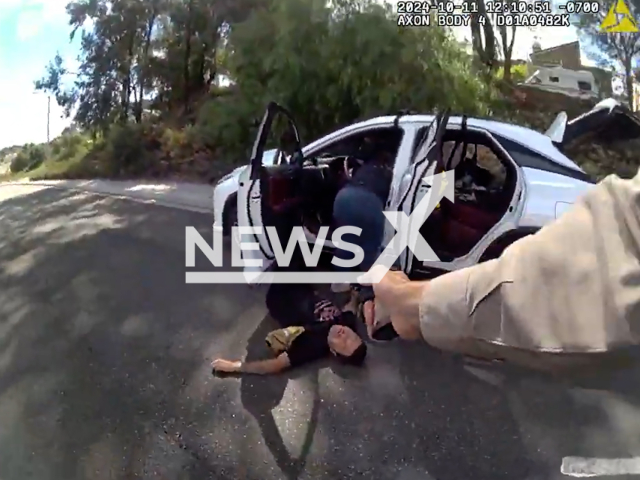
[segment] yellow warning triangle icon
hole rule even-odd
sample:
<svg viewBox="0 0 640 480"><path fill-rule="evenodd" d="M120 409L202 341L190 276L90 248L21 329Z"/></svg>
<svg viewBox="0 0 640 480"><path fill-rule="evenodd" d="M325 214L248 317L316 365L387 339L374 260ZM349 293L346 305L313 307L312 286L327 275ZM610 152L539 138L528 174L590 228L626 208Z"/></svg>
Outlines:
<svg viewBox="0 0 640 480"><path fill-rule="evenodd" d="M614 0L614 2L600 26L600 31L603 33L638 33L639 29L637 24L624 0Z"/></svg>

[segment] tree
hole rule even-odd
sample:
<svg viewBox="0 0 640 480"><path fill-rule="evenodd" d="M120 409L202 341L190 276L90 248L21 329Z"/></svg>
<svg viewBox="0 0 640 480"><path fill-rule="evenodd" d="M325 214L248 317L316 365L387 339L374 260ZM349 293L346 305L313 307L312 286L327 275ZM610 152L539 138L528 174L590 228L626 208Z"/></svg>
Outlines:
<svg viewBox="0 0 640 480"><path fill-rule="evenodd" d="M602 33L600 26L610 9L616 4L618 0L603 0L600 4L598 11L594 13L582 13L576 16L579 27L579 35L584 39L593 43L593 49L587 54L602 67L623 67L625 91L629 107L633 109L634 60L640 52L640 33ZM627 0L626 4L630 9L632 17L636 18L636 12L640 12L640 0Z"/></svg>
<svg viewBox="0 0 640 480"><path fill-rule="evenodd" d="M375 0L113 0L76 0L67 6L72 36L81 35L80 63L71 86L64 84L69 75L59 55L47 66L44 77L36 83L37 88L51 92L83 131L101 135L121 152L144 142L158 146L157 134L164 125L196 124L189 131L193 138L176 143L201 145L209 151L223 147L226 152L243 152L251 143L252 123L270 99L281 102L295 112L305 138L312 138L358 119L408 108L429 112L445 106L471 114L487 114L494 96L491 84L483 80L448 30L435 26L425 29L399 29L392 7ZM221 89L215 82L221 71L233 80L233 88ZM121 154L121 158L135 158L139 151ZM505 40L509 59L512 46ZM145 122L152 115L155 122Z"/></svg>
<svg viewBox="0 0 640 480"><path fill-rule="evenodd" d="M465 3L465 9L470 12L470 20L471 42L474 53L481 64L490 71L494 70L498 64L499 55L504 63L503 79L508 82L512 80L511 72L512 68L513 52L517 30L529 27L518 27L515 22L511 25L507 25L508 22L498 20L508 18L511 14L505 13L509 8L519 12L525 2L517 0L508 0L504 2L491 2L487 3L483 0L475 0ZM528 3L533 0L524 0ZM497 6L502 7L498 10Z"/></svg>
<svg viewBox="0 0 640 480"><path fill-rule="evenodd" d="M427 111L446 106L471 113L483 111L487 106L488 88L472 69L470 62L448 30L435 26L425 29L405 29L397 27L391 8L374 1L341 0L329 6L322 0L280 0L267 10L256 12L245 22L237 25L230 35L229 71L244 102L252 102L258 110L269 100L280 101L296 112L304 133L315 136L360 118L393 112L406 108Z"/></svg>
<svg viewBox="0 0 640 480"><path fill-rule="evenodd" d="M470 16L471 39L474 52L478 58L482 65L486 66L490 71L496 66L496 40L490 16L487 10L486 5L484 0L477 0L477 2L470 4L472 12Z"/></svg>
<svg viewBox="0 0 640 480"><path fill-rule="evenodd" d="M248 0L241 2L230 0L78 0L67 4L72 39L77 34L81 35L81 62L72 88L65 88L62 81L67 72L59 55L47 66L44 77L36 82L36 88L51 92L69 115L75 109L75 120L82 126L94 131L106 131L113 122L126 123L131 120L142 123L144 106L147 101L167 110L174 110L180 104L184 112L190 112L191 102L207 93L218 72L218 52L233 23L243 21L252 10L266 4L268 0Z"/></svg>
<svg viewBox="0 0 640 480"><path fill-rule="evenodd" d="M503 60L504 62L503 79L508 82L511 82L512 72L512 59L517 27L515 23L511 26L507 26L503 23L497 27L499 34Z"/></svg>

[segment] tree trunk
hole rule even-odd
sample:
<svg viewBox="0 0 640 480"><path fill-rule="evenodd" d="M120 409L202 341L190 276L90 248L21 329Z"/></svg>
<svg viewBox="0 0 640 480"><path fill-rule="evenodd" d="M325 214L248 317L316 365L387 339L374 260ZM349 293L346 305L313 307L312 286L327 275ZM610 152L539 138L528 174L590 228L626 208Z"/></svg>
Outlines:
<svg viewBox="0 0 640 480"><path fill-rule="evenodd" d="M205 83L209 88L216 79L218 70L218 46L222 44L221 40L222 30L221 32L222 23L219 19L220 17L215 15L215 12L212 12L212 16L215 20L211 35L212 46L210 56L211 54L211 61L209 67L209 74Z"/></svg>
<svg viewBox="0 0 640 480"><path fill-rule="evenodd" d="M121 71L122 76L124 77L122 83L123 86L121 96L121 110L120 115L121 121L125 122L128 121L130 106L130 98L132 91L132 70L134 57L136 36L136 25L129 25L128 35L127 56Z"/></svg>
<svg viewBox="0 0 640 480"><path fill-rule="evenodd" d="M157 16L156 7L154 6L146 28L142 60L140 63L139 92L139 96L137 100L135 116L137 122L141 124L143 111L143 103L145 87L145 83L148 69L148 62L151 37Z"/></svg>
<svg viewBox="0 0 640 480"><path fill-rule="evenodd" d="M512 70L512 57L516 31L516 27L514 25L511 29L511 38L512 39L508 40L507 26L500 26L500 32L503 49L504 62L503 75L503 79L507 82L512 82L511 68Z"/></svg>
<svg viewBox="0 0 640 480"><path fill-rule="evenodd" d="M129 35L129 43L127 53L127 60L125 64L125 68L123 84L123 89L121 97L121 120L126 123L129 113L130 100L132 81L132 62L134 53L135 37L135 31Z"/></svg>
<svg viewBox="0 0 640 480"><path fill-rule="evenodd" d="M511 82L511 57L508 53L508 43L507 27L504 25L500 25L498 29L501 39L503 54L503 80L506 82Z"/></svg>
<svg viewBox="0 0 640 480"><path fill-rule="evenodd" d="M193 0L189 0L188 5L188 17L185 32L185 48L183 64L183 100L185 112L189 110L190 96L190 61L191 53L192 31Z"/></svg>
<svg viewBox="0 0 640 480"><path fill-rule="evenodd" d="M478 12L484 17L484 21L481 25L483 30L485 41L485 58L484 62L492 71L495 66L496 56L496 41L493 27L489 16L487 13L485 2L484 0L478 0Z"/></svg>
<svg viewBox="0 0 640 480"><path fill-rule="evenodd" d="M212 52L212 57L213 59L209 67L209 73L206 82L207 87L210 87L211 85L216 79L218 73L217 54L218 53L217 48L214 48Z"/></svg>
<svg viewBox="0 0 640 480"><path fill-rule="evenodd" d="M496 40L492 24L486 10L486 6L484 0L477 0L478 13L472 13L470 22L472 38L472 47L482 64L491 70L495 67L496 55Z"/></svg>
<svg viewBox="0 0 640 480"><path fill-rule="evenodd" d="M203 44L198 56L196 60L196 67L194 68L193 83L192 85L193 89L197 94L201 94L205 84L205 80L206 51L208 51L208 46L205 44Z"/></svg>
<svg viewBox="0 0 640 480"><path fill-rule="evenodd" d="M633 89L634 81L634 77L631 63L633 62L630 56L624 59L625 82L627 97L628 105L631 111L635 110L634 109L634 93Z"/></svg>
<svg viewBox="0 0 640 480"><path fill-rule="evenodd" d="M482 33L480 28L479 17L480 17L478 13L471 13L471 19L470 24L472 39L472 46L473 50L480 60L482 61L484 57L484 46L482 37Z"/></svg>

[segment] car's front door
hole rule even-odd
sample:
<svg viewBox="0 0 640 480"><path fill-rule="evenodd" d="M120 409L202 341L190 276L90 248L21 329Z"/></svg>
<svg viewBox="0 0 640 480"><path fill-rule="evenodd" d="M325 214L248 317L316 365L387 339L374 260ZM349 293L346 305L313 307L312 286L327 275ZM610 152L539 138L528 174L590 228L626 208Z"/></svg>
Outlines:
<svg viewBox="0 0 640 480"><path fill-rule="evenodd" d="M265 230L264 214L264 201L263 194L265 190L264 182L269 178L267 169L263 164L264 150L276 117L282 114L286 119L295 144L294 161L302 156L298 131L291 115L286 109L271 101L267 107L259 127L253 147L249 166L240 174L237 201L238 223L241 230L232 234L232 241L236 243L236 251L240 250L244 266L244 271L249 283L257 283L261 281L260 273L270 268L274 262L274 256L269 236ZM278 162L277 158L286 159L280 152L275 152L276 165L287 164L286 160ZM254 230L250 232L242 232L242 227L250 227ZM241 243L244 249L237 249Z"/></svg>

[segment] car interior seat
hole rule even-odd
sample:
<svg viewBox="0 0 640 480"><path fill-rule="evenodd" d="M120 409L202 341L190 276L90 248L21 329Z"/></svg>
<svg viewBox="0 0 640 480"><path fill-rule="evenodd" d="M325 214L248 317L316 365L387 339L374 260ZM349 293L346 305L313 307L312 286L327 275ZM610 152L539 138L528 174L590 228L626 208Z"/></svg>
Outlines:
<svg viewBox="0 0 640 480"><path fill-rule="evenodd" d="M469 252L500 219L486 211L479 206L456 197L454 202L442 201L442 213L441 232L446 249L455 257L463 256ZM469 143L466 134L466 117L463 117L459 139L457 139L445 164L446 170L454 170L455 178L459 178L470 168L477 164L477 144L473 155L470 158L467 154Z"/></svg>
<svg viewBox="0 0 640 480"><path fill-rule="evenodd" d="M295 185L296 167L286 166L277 167L270 172L268 169L263 167L263 180L262 184L266 186L266 192L262 192L267 199L267 204L269 208L275 215L289 210L299 202L295 189Z"/></svg>

